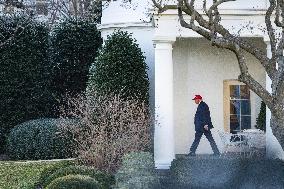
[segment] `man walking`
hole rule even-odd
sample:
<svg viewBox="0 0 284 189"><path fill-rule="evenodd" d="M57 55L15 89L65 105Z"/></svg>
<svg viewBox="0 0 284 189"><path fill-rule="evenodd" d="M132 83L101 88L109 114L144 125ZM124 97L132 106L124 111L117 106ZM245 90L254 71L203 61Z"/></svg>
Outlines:
<svg viewBox="0 0 284 189"><path fill-rule="evenodd" d="M194 118L195 130L195 138L193 143L190 149L190 153L187 155L191 156L195 156L195 153L198 146L201 138L203 134L204 134L210 143L212 149L214 153L214 155L218 156L221 154L220 153L216 144L212 136L210 129L214 128L213 127L211 120L209 107L208 106L205 102L202 101L202 96L198 95L194 95L196 96L191 100L194 100L196 104L198 104L197 110Z"/></svg>

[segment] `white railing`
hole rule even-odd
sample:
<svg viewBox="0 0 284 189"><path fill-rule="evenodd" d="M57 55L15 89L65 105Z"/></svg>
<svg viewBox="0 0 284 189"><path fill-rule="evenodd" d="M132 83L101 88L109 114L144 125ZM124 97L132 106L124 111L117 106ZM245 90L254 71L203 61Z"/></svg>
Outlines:
<svg viewBox="0 0 284 189"><path fill-rule="evenodd" d="M223 152L225 155L229 152L237 152L241 153L246 151L247 145L247 138L246 138L243 136L238 134L234 134L221 131L218 130L218 133L220 137L223 144ZM234 148L232 149L230 151L230 148Z"/></svg>
<svg viewBox="0 0 284 189"><path fill-rule="evenodd" d="M236 133L238 134L233 134L221 131L217 131L220 137L224 147L224 154L226 154L230 151L231 152L235 152L244 153L248 152L250 156L253 155L257 155L258 152L263 152L265 149L266 143L265 136L265 132L258 129L249 129ZM233 150L229 150L229 148L234 148Z"/></svg>

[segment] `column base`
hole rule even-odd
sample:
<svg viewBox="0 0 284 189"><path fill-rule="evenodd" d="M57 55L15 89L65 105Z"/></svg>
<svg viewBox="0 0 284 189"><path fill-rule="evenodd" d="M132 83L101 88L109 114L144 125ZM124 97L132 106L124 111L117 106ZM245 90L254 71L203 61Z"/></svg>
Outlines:
<svg viewBox="0 0 284 189"><path fill-rule="evenodd" d="M155 168L158 169L170 169L171 165L171 162L174 160L166 160L162 161L155 161Z"/></svg>

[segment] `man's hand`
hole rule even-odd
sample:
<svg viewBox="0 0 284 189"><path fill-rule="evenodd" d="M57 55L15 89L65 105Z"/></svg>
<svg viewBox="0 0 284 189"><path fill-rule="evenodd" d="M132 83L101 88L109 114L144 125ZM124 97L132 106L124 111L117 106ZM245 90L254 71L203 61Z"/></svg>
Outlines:
<svg viewBox="0 0 284 189"><path fill-rule="evenodd" d="M204 128L207 132L209 129L208 125L205 125Z"/></svg>

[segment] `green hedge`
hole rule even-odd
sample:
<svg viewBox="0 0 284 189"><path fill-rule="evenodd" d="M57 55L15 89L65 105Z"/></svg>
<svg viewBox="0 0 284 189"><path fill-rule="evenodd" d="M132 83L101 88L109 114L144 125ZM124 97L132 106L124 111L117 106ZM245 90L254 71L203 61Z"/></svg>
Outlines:
<svg viewBox="0 0 284 189"><path fill-rule="evenodd" d="M94 91L94 90L100 94L107 96L110 94L119 94L125 99L134 98L144 102L148 103L149 99L149 81L147 73L148 68L145 62L145 58L135 39L132 38L131 34L121 31L115 31L112 35L108 36L106 41L100 52L98 57L95 62L92 66L90 70L90 75L88 83L87 91L88 93Z"/></svg>
<svg viewBox="0 0 284 189"><path fill-rule="evenodd" d="M36 160L39 159L58 159L74 157L75 147L71 140L71 136L66 135L62 136L58 134L60 131L59 126L66 122L70 122L74 124L78 124L75 120L55 119L39 119L37 120L32 120L21 124L13 128L8 138L8 151L10 158L23 160L28 159Z"/></svg>
<svg viewBox="0 0 284 189"><path fill-rule="evenodd" d="M114 184L114 180L113 176L106 173L104 173L92 167L82 166L71 165L66 167L55 170L51 172L47 175L47 174L42 175L40 180L39 182L41 186L46 187L56 179L62 177L69 175L83 175L88 176L96 180L101 185L102 189L108 189Z"/></svg>
<svg viewBox="0 0 284 189"><path fill-rule="evenodd" d="M118 171L115 176L116 182L116 189L157 189L161 188L159 178L156 172L155 173L154 159L152 154L148 152L140 152L136 153L131 153L124 156L121 168Z"/></svg>
<svg viewBox="0 0 284 189"><path fill-rule="evenodd" d="M256 122L256 128L259 129L266 131L266 105L262 100L261 105L260 112L259 112Z"/></svg>
<svg viewBox="0 0 284 189"><path fill-rule="evenodd" d="M258 189L283 188L284 184L284 161L277 159L255 158L256 157L248 158L233 158L225 156L217 157L202 156L198 157L180 158L174 160L171 165L170 171L171 173L169 179L177 186L172 188L194 188L203 189L207 188L220 189Z"/></svg>
<svg viewBox="0 0 284 189"><path fill-rule="evenodd" d="M2 162L4 161L0 162L0 188L3 189L33 189L37 182L42 172L47 169L52 168L56 168L63 167L67 165L69 165L70 161L50 162Z"/></svg>
<svg viewBox="0 0 284 189"><path fill-rule="evenodd" d="M46 188L47 189L101 189L101 187L99 183L94 179L88 176L84 175L68 175L56 179L51 182Z"/></svg>
<svg viewBox="0 0 284 189"><path fill-rule="evenodd" d="M102 41L100 33L97 29L95 24L89 21L83 20L68 19L64 21L57 24L53 29L51 33L51 48L50 46L51 54L51 61L54 66L53 73L53 87L54 93L57 99L60 103L64 103L62 101L67 93L72 96L78 95L86 89L87 82L90 65L94 62L97 55L98 48L101 48Z"/></svg>
<svg viewBox="0 0 284 189"><path fill-rule="evenodd" d="M1 106L0 107L0 151L4 149L5 139L11 128L12 128L16 125L31 119L36 119L42 117L49 117L53 114L52 111L54 100L53 96L51 93L51 75L52 67L49 61L48 54L48 44L49 30L47 25L28 18L24 15L18 16L0 16L0 43L6 41L15 34L13 40L1 47L0 48L0 102ZM16 31L15 33L17 27L21 28Z"/></svg>

